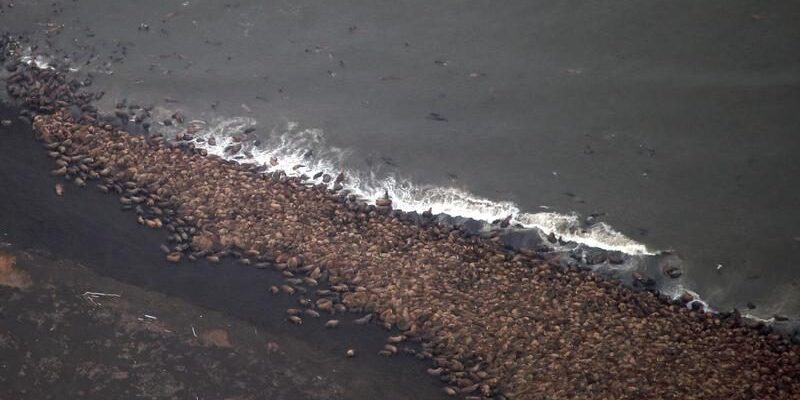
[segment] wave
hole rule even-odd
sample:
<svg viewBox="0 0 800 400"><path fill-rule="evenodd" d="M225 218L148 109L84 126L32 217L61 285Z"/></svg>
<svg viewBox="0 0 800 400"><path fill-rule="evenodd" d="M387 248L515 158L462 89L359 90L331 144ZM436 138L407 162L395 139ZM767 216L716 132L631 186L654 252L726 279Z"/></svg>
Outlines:
<svg viewBox="0 0 800 400"><path fill-rule="evenodd" d="M642 244L615 230L606 223L586 224L579 214L562 214L550 211L534 213L524 212L512 202L487 199L457 188L418 184L394 175L380 175L375 171L359 171L343 167L350 151L327 145L323 131L315 128L301 129L296 122L289 122L273 129L260 145L244 144L241 150L235 154L226 153L225 149L236 143L233 135L241 133L257 124L255 119L246 116L214 120L210 124L203 121L191 121L194 145L210 153L227 159L266 165L272 170L283 170L287 175L302 177L309 182L322 183L325 175L336 176L340 173L345 174L344 188L359 197L368 200L374 200L388 194L394 208L406 211L441 213L453 216L488 222L510 218L509 223L529 229L537 229L545 234L552 233L567 241L632 255L657 255Z"/></svg>
<svg viewBox="0 0 800 400"><path fill-rule="evenodd" d="M228 159L271 166L273 170L283 170L288 176L301 176L310 181L321 184L325 175L336 176L343 172L346 178L344 187L351 193L370 201L388 194L394 208L405 211L428 212L489 222L510 218L508 223L530 229L536 229L546 234L552 233L566 241L637 256L659 254L650 250L644 245L613 229L610 225L600 222L587 225L577 213L563 214L552 212L527 213L522 211L512 202L487 199L457 188L418 184L392 175L379 176L373 171L365 172L344 168L344 162L350 151L327 145L321 128L300 129L297 122L288 122L272 130L264 142L257 146L245 142L241 151L234 154L226 153L225 149L235 143L233 135L257 125L257 120L248 117L218 118L210 123L200 120L189 121L195 146L205 149L209 153ZM28 46L19 53L20 61L41 69L52 69L51 58L40 55L33 56ZM163 126L161 130L166 132L177 131L182 128ZM171 116L170 110L159 108L156 113Z"/></svg>
<svg viewBox="0 0 800 400"><path fill-rule="evenodd" d="M39 69L55 69L52 65L52 60L50 57L40 54L34 55L32 51L31 47L26 47L20 51L16 54L19 58L20 62L33 66Z"/></svg>

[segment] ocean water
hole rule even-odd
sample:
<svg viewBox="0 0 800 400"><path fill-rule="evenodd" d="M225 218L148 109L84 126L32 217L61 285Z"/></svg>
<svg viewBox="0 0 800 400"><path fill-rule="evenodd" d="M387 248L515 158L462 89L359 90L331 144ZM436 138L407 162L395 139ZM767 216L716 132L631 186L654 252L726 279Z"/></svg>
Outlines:
<svg viewBox="0 0 800 400"><path fill-rule="evenodd" d="M258 163L275 159L279 167L295 175L346 172L348 189L369 200L388 193L398 209L444 213L487 221L511 217L513 223L563 235L564 239L646 258L669 253L671 262L679 260L684 273L672 286L676 294L685 289L696 292L715 309L745 308L748 301L758 306L747 313L766 319L775 313L800 317L800 157L800 115L796 111L800 101L800 5L782 2L729 1L583 2L529 1L497 2L419 1L369 2L279 1L163 1L113 2L96 0L56 3L31 0L1 10L3 28L35 39L40 45L31 51L67 62L82 76L91 75L93 88L106 91L100 110L111 111L118 100L154 105L155 129L171 130L157 123L179 110L199 128L198 136L218 138L209 151L221 154L230 136L253 126L262 145L249 151Z"/></svg>

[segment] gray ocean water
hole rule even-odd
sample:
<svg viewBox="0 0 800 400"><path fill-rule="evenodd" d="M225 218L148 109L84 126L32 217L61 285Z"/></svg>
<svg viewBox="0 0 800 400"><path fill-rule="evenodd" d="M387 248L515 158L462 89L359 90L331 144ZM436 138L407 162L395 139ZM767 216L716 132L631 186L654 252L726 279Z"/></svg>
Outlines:
<svg viewBox="0 0 800 400"><path fill-rule="evenodd" d="M565 215L592 216L652 251L674 251L683 262L681 282L718 309L745 308L748 301L757 307L747 312L767 319L775 313L800 317L800 57L800 3L781 1L513 1L509 2L463 1L135 1L84 0L59 2L28 0L2 3L1 29L35 38L40 46L32 51L65 60L81 74L92 73L93 89L106 91L100 109L112 110L118 100L155 105L157 113L181 112L209 121L251 117L265 133L290 123L324 134L326 148L339 150L341 167L382 177L400 177L421 188L455 188L466 195L513 206L524 214L551 211Z"/></svg>

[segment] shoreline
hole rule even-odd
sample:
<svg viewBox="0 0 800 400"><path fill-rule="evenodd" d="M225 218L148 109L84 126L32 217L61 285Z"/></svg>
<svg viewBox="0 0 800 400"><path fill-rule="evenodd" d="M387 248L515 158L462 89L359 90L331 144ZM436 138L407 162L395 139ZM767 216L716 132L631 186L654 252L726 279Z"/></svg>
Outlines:
<svg viewBox="0 0 800 400"><path fill-rule="evenodd" d="M486 396L504 394L526 396L544 386L552 396L565 396L558 383L576 390L596 390L621 397L663 394L668 384L656 379L651 365L641 364L652 355L635 351L630 355L636 375L654 378L653 384L633 391L601 378L611 367L612 357L588 368L600 377L527 375L543 367L557 371L596 351L613 348L619 339L645 339L654 328L693 332L728 340L732 334L765 353L792 354L797 347L760 326L763 336L741 322L738 315L729 313L709 314L689 309L647 291L636 291L575 266L562 266L534 251L504 249L494 237L471 236L423 216L421 221L394 212L386 205L369 205L278 174L262 175L257 166L245 167L205 156L188 142L127 135L110 126L98 127L87 123L97 119L90 112L77 113L85 125L75 124L75 112L62 112L54 116L40 115L35 122L52 155L67 164L52 170L58 175L71 175L79 185L93 180L123 196L123 206L154 202L138 212L143 224L161 225L161 216L167 209L170 221L163 224L186 237L176 238L170 256L194 258L234 256L244 264L262 263L315 281L327 270L334 286L346 285L332 306L342 304L349 309L376 311L377 319L402 329L408 337L420 339L448 379L452 390L467 395L479 390ZM393 266L371 267L357 254L348 254L349 245L370 244L380 249L396 261L413 265L413 273L445 280L441 286L413 288L423 291L421 298L392 288L415 278L396 268L390 280L377 279ZM466 288L479 299L500 287L502 303L488 312L479 304L466 309L452 309L451 293L461 301L467 300L464 277L465 271L475 276L478 287ZM227 188L229 197L206 210L193 199L214 200L214 192L200 190L202 183L164 171L196 172L203 182L214 182L214 189ZM348 231L350 236L361 235L356 241L328 242L299 220L306 219ZM554 345L562 354L533 369L539 359L518 359L516 352L541 354ZM260 228L258 224L237 225L238 221L272 221L272 232L263 232L272 242L260 242L247 231ZM771 378L758 375L749 389L753 393L800 389L780 380L771 386L758 387L758 380ZM492 318L481 330L492 329L497 344L464 326L462 318L471 323ZM740 355L752 363L788 362L788 366L797 368L797 355L777 359L753 357L762 353ZM266 212L244 196L267 189L272 199ZM511 342L507 338L545 328L533 337L542 343L529 347ZM697 393L704 391L679 370L670 370L671 377ZM461 338L486 346L489 350L470 351L470 355L459 349ZM683 336L672 344L685 344L694 358L704 352L687 343L703 338ZM322 257L310 243L334 255L331 246L337 246L345 261ZM438 298L441 308L419 314L415 308ZM561 346L564 336L578 341L576 353ZM427 256L447 264L441 272L431 268L438 263L421 264ZM457 248L460 256L475 257L468 270L451 249ZM303 278L290 287L292 292L312 284ZM708 368L712 364L708 354L693 360ZM54 111L46 96L44 106L39 102L37 111ZM729 396L744 395L719 382ZM418 244L417 257L403 258L402 252L413 251ZM574 330L574 324L582 323L596 331ZM535 307L541 314L536 315L528 308L520 315L516 307ZM408 247L399 247L393 236L406 239ZM372 243L380 231L390 239ZM246 209L231 214L231 203ZM651 328L637 325L639 320L654 324ZM315 269L301 270L308 265L323 267L318 273ZM618 370L615 378L634 371ZM598 342L596 334L611 335ZM171 199L162 207L159 197ZM659 348L661 343L639 344ZM511 335L504 328L520 329ZM330 213L328 222L320 209ZM41 73L30 68L29 74ZM590 347L579 347L589 341ZM532 286L519 286L520 281Z"/></svg>
<svg viewBox="0 0 800 400"><path fill-rule="evenodd" d="M740 312L747 315L751 320L769 324L783 335L800 337L800 315L788 315L778 312L763 312L769 308L742 301L736 307L724 308L703 296L691 282L684 279L687 275L681 256L673 250L651 252L644 248L631 252L611 248L593 247L584 240L570 241L573 231L583 229L572 225L593 229L606 229L607 225L600 221L597 225L587 225L575 219L565 234L566 240L559 234L544 229L534 222L532 226L524 226L516 219L521 216L535 217L540 214L520 213L492 221L440 214L432 214L436 221L455 226L472 234L489 234L499 236L504 244L516 250L523 248L544 252L543 248L549 248L555 258L557 253L560 262L568 266L594 270L614 280L619 280L632 287L670 296L674 300L680 300L689 307L696 304L706 311L717 313ZM284 169L288 176L299 178L306 184L320 184L321 170L312 178L299 172L302 165L287 164L280 158L275 165L252 155L260 152L257 139L251 135L255 127L235 129L237 140L217 137L217 142L226 142L225 150L204 140L211 137L202 127L207 122L200 120L190 120L180 111L165 113L161 106L128 104L127 98L117 101L114 109L100 111L93 105L100 101L105 93L86 93L79 99L59 99L61 105L76 101L80 107L72 107L70 112L74 115L90 113L92 122L137 134L146 134L151 128L168 137L190 133L192 145L231 161L249 165L261 164L266 169ZM60 74L74 76L75 70L61 65L50 58L36 55L28 48L23 48L9 37L3 37L9 42L7 48L13 48L11 58L17 57L17 61L36 68L58 70ZM72 79L69 83L70 94L89 87L93 77L82 80ZM343 190L363 194L357 187L344 185ZM359 196L358 201L371 203L376 197ZM406 215L418 218L422 211L404 211ZM52 104L44 107L41 111L50 112L53 108ZM573 215L557 214L561 218L571 219ZM289 158L298 162L298 154L292 154ZM756 274L746 279L758 279ZM335 186L329 180L328 187ZM551 226L555 232L561 231Z"/></svg>
<svg viewBox="0 0 800 400"><path fill-rule="evenodd" d="M704 12L686 13L678 6L663 10L652 4L630 4L635 15L670 15L669 22L705 39L684 43L669 30L651 30L630 37L626 26L615 23L617 15L584 3L570 8L582 16L564 12L542 20L536 6L522 1L502 8L463 3L455 7L435 6L444 15L459 12L446 26L429 19L382 20L395 28L390 35L369 35L363 30L350 33L340 19L354 13L372 25L388 10L375 4L353 9L315 1L282 19L282 5L243 0L238 14L221 3L155 3L147 7L90 0L54 8L39 0L30 0L5 10L0 19L25 45L20 49L41 63L60 60L79 81L91 80L91 90L107 92L95 105L101 116L115 116L118 102L127 99L128 105L152 106L152 130L167 131L160 124L177 112L208 122L218 140L254 126L256 136L292 170L285 155L310 146L314 153L302 163L327 163L334 177L344 168L353 186L365 188L363 198L376 199L387 186L398 208L423 212L429 208L486 221L500 220L517 212L536 215L542 210L557 212L555 233L577 232L599 221L652 250L672 250L680 259L684 273L678 280L718 310L747 309L760 318L800 316L800 276L792 261L800 256L800 242L793 221L800 220L800 164L789 149L800 148L800 117L786 100L797 98L795 59L786 50L798 32L787 16L796 12L797 5L765 4L758 22L750 21L750 7L741 2L722 14L714 11L722 2L702 4ZM524 40L542 29L575 46L543 46ZM471 32L476 23L509 36L482 35L474 47L456 38ZM612 233L590 232L583 237L600 238L603 248L625 243ZM415 15L415 2L400 2L390 10ZM665 45L686 57L663 64ZM592 32L597 25L619 40L609 42ZM611 60L603 56L624 47L629 57ZM283 147L270 142L286 136L300 139ZM238 26L253 22L252 36L244 38ZM162 21L160 16L179 11L180 17ZM575 225L557 218L576 214ZM569 60L593 65L574 69ZM431 119L430 111L441 114L447 121ZM503 27L506 20L531 22ZM558 34L564 29L575 30L578 36ZM252 51L263 42L271 51ZM191 20L205 26L200 36ZM516 55L537 55L527 63ZM319 12L336 18L310 18ZM576 17L593 23L573 25ZM525 98L538 99L530 108ZM152 29L138 30L142 21ZM521 75L503 73L510 67Z"/></svg>
<svg viewBox="0 0 800 400"><path fill-rule="evenodd" d="M286 323L284 310L298 306L298 298L270 295L268 288L283 281L279 273L243 266L232 260L223 260L218 264L198 263L176 266L167 262L158 248L165 238L165 231L145 228L121 210L118 202L95 190L85 190L66 183L63 196L56 196L54 186L58 181L46 172L51 161L32 138L33 131L4 106L0 106L1 119L13 119L11 133L3 128L0 142L17 150L0 158L0 182L11 194L0 198L0 242L10 242L15 253L29 252L42 261L41 283L34 278L34 283L44 286L47 279L59 291L68 282L57 277L68 272L57 271L47 274L49 263L77 265L99 280L96 287L92 280L76 279L75 284L77 292L91 291L117 293L106 285L135 288L201 309L206 309L249 326L238 330L242 336L255 331L261 336L274 335L286 358L295 361L305 359L332 385L342 388L340 398L438 399L446 397L437 384L438 380L425 372L425 367L412 357L403 355L389 360L376 354L389 333L375 326L358 326L345 317L337 330L326 329L321 321L307 321L302 327ZM267 343L241 344L241 352L255 351L260 354ZM61 329L49 335L60 334L69 342L80 337L67 329L65 334ZM192 333L188 325L180 324L175 327L184 339ZM146 312L162 319L169 317L158 313L162 305L155 305ZM345 351L350 348L356 349L357 357L352 360L345 358ZM234 348L240 348L235 331L229 331ZM248 391L250 398L260 398L257 386ZM237 392L221 390L220 398ZM304 376L312 370L306 367L299 373ZM229 376L223 371L215 371L225 379ZM262 387L270 394L272 383ZM191 378L185 376L183 383L192 384ZM66 304L77 300L66 296ZM304 387L295 387L301 393Z"/></svg>

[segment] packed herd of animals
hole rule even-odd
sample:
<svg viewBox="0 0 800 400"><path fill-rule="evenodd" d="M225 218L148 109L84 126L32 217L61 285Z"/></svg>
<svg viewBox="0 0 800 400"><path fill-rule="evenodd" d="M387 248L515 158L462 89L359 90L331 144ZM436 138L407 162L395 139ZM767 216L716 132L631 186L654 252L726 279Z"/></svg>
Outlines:
<svg viewBox="0 0 800 400"><path fill-rule="evenodd" d="M297 307L287 310L287 323L301 324L311 318L325 319L325 326L335 330L340 318L381 325L394 331L379 352L388 357L407 351L431 364L427 372L440 378L447 394L467 398L568 399L800 399L800 348L763 325L741 318L738 313L713 313L687 307L684 302L647 290L636 290L587 270L564 266L535 251L507 249L492 235L473 235L425 215L418 219L391 208L391 199L383 198L371 204L327 184L311 184L265 166L231 162L194 147L191 129L170 139L159 134L133 135L103 122L90 102L94 98L58 69L41 69L16 61L7 62L7 91L32 117L36 135L55 164L51 173L79 186L90 186L117 196L123 208L134 211L141 225L168 231L168 243L161 247L168 261L188 265L192 262L216 263L228 256L255 268L275 268L286 277L284 285L263 289L299 298ZM342 183L347 177L325 176L325 183Z"/></svg>

